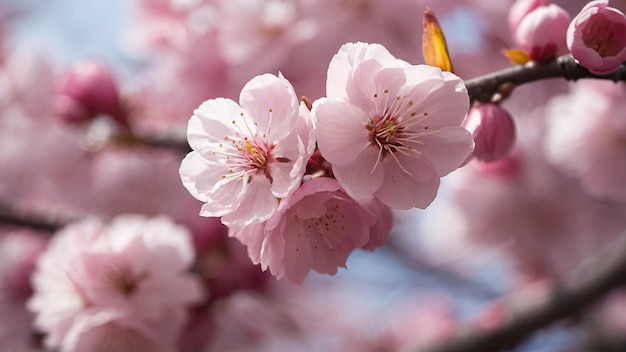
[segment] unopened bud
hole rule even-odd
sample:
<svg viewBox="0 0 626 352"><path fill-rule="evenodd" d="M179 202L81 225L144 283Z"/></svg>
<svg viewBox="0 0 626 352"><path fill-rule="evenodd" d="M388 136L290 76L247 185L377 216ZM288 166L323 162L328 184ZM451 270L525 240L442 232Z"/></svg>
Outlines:
<svg viewBox="0 0 626 352"><path fill-rule="evenodd" d="M118 90L112 74L109 69L99 63L92 61L83 61L75 64L62 74L57 83L57 97L54 103L55 114L65 122L73 123L90 120L99 115L107 115L119 122L126 123L126 117L121 106Z"/></svg>
<svg viewBox="0 0 626 352"><path fill-rule="evenodd" d="M541 6L546 5L547 0L517 0L511 7L508 16L508 22L511 33L515 33L519 24L523 19L524 17L537 8Z"/></svg>
<svg viewBox="0 0 626 352"><path fill-rule="evenodd" d="M537 62L543 62L567 52L566 43L566 32L571 20L570 15L562 8L551 3L550 5L538 7L526 15L519 23L513 34L517 47L522 50L528 53L531 60Z"/></svg>
<svg viewBox="0 0 626 352"><path fill-rule="evenodd" d="M626 16L618 10L607 6L609 0L601 0L588 3L572 21L567 31L567 47L581 66L585 67L594 74L603 75L609 74L616 70L626 59Z"/></svg>
<svg viewBox="0 0 626 352"><path fill-rule="evenodd" d="M514 122L509 113L499 106L495 104L490 103L476 106L470 110L462 125L471 132L475 143L473 156L478 160L488 162L496 161L507 155L514 145L516 135Z"/></svg>

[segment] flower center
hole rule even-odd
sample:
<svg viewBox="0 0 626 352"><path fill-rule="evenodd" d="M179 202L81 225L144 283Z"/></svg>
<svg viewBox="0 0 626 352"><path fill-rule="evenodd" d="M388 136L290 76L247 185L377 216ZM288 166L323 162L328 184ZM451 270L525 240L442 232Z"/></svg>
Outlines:
<svg viewBox="0 0 626 352"><path fill-rule="evenodd" d="M243 153L243 158L247 159L247 161L251 167L261 170L266 168L272 147L268 148L263 148L264 146L253 145L246 137L243 145L240 149Z"/></svg>
<svg viewBox="0 0 626 352"><path fill-rule="evenodd" d="M109 279L112 285L118 289L119 289L123 296L129 296L133 294L137 288L140 280L143 278L134 276L129 268L118 268L113 270L109 274Z"/></svg>
<svg viewBox="0 0 626 352"><path fill-rule="evenodd" d="M392 157L398 165L406 174L411 174L403 166L395 153L413 156L420 156L421 154L416 148L423 143L419 139L425 135L436 133L436 131L429 131L429 127L422 122L428 117L427 111L419 114L415 111L416 107L411 99L407 101L406 96L391 97L388 89L384 89L382 94L375 93L373 96L376 108L376 112L372 118L368 121L365 127L369 132L369 138L370 146L376 146L379 150L377 159L371 171L373 173L381 160L388 156Z"/></svg>
<svg viewBox="0 0 626 352"><path fill-rule="evenodd" d="M613 22L604 16L600 15L590 18L590 24L583 32L582 38L584 43L598 53L602 57L616 56L626 45L626 37L622 35L626 30L626 24Z"/></svg>
<svg viewBox="0 0 626 352"><path fill-rule="evenodd" d="M399 125L397 119L393 118L388 119L386 118L380 118L378 119L370 119L367 125L367 129L370 131L370 143L375 144L380 147L384 154L391 152L393 147L397 147L401 145L395 136L400 133L402 128Z"/></svg>
<svg viewBox="0 0 626 352"><path fill-rule="evenodd" d="M283 157L275 157L271 154L275 146L266 142L264 138L255 135L250 137L236 138L225 136L223 140L231 143L221 143L218 149L212 152L214 155L218 155L225 159L226 173L221 176L222 179L235 179L250 182L252 177L258 174L263 174L272 184L273 180L270 170L272 162L290 162L290 159Z"/></svg>

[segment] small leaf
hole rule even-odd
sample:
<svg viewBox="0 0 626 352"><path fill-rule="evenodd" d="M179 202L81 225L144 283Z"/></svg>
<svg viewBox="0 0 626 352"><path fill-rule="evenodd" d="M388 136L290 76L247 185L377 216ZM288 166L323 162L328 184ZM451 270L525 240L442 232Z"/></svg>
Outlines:
<svg viewBox="0 0 626 352"><path fill-rule="evenodd" d="M517 49L504 49L503 48L502 53L512 64L521 65L525 64L530 61L530 55L525 51Z"/></svg>
<svg viewBox="0 0 626 352"><path fill-rule="evenodd" d="M452 72L453 70L452 63L448 51L444 34L434 14L430 8L425 9L423 23L423 54L426 64L440 68L444 71Z"/></svg>

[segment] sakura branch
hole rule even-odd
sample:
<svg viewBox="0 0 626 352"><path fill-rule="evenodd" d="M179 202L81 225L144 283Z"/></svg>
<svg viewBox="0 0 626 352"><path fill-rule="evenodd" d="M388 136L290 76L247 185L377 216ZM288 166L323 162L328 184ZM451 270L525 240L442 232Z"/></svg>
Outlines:
<svg viewBox="0 0 626 352"><path fill-rule="evenodd" d="M454 338L451 342L430 348L426 352L464 352L473 351L494 352L517 345L533 333L559 320L567 318L584 311L589 305L595 302L611 290L622 285L626 282L626 234L624 234L584 264L560 286L549 292L546 299L526 307L520 311L510 311L508 320L498 327L490 331L466 331Z"/></svg>
<svg viewBox="0 0 626 352"><path fill-rule="evenodd" d="M573 56L568 54L559 57L553 60L540 64L531 61L527 64L515 66L471 79L465 80L465 84L468 90L472 102L491 102L497 94L501 95L500 99L510 95L515 86L552 78L563 78L567 80L577 80L587 78L610 80L615 82L622 81L626 81L626 65L621 65L618 69L611 73L606 75L600 75L592 73L587 69L577 63Z"/></svg>
<svg viewBox="0 0 626 352"><path fill-rule="evenodd" d="M15 226L20 226L46 232L55 232L69 222L65 219L58 215L37 213L20 209L5 203L0 202L0 224Z"/></svg>

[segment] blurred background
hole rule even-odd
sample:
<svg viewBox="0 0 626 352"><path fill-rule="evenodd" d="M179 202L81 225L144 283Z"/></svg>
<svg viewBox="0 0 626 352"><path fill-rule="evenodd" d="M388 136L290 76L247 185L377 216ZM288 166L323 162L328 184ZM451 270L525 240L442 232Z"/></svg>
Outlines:
<svg viewBox="0 0 626 352"><path fill-rule="evenodd" d="M443 0L435 1L413 0L182 0L36 1L0 0L0 203L27 213L64 219L91 215L106 218L122 214L168 215L191 231L198 258L194 268L204 279L212 297L202 307L194 307L178 348L182 351L409 351L448 339L469 324L487 329L502 323L502 307L519 307L542 298L544 293L622 231L626 221L626 187L608 177L593 178L559 158L567 151L562 117L608 116L603 126L612 126L610 111L625 111L623 85L587 81L574 83L553 79L519 87L503 105L516 120L518 135L514 151L505 159L489 164L473 162L443 178L439 196L427 210L397 211L388 245L373 252L356 251L335 277L311 273L301 287L277 280L250 263L243 245L228 237L219 220L199 217L200 204L181 185L177 170L186 152L184 143L145 143L149 140L183 141L188 118L202 101L219 96L237 99L242 86L257 74L281 72L294 86L297 94L314 99L324 96L327 64L343 43L359 41L383 44L392 54L414 64L421 63L422 16L426 5L435 11L446 35L456 74L467 79L511 66L501 49L516 47L506 18L514 1ZM626 331L626 297L619 291L578 317L543 330L511 351L607 351L623 342ZM3 278L0 321L0 351L30 351L39 348L41 332L32 331L32 316L23 305L33 291L26 288L16 294ZM52 233L19 226L0 226L0 264L3 277L13 277L17 266L26 268L20 279L25 281ZM101 105L96 113L60 97L59 84L84 63L96 63L108 76L99 86L110 84L116 95L114 107ZM575 17L586 1L554 1ZM606 164L623 165L625 149L620 147ZM615 186L609 191L591 186L599 180ZM593 160L607 151L599 147L588 153ZM598 93L593 109L583 98ZM624 9L625 1L612 1L611 6ZM572 130L571 135L587 143L586 137Z"/></svg>

